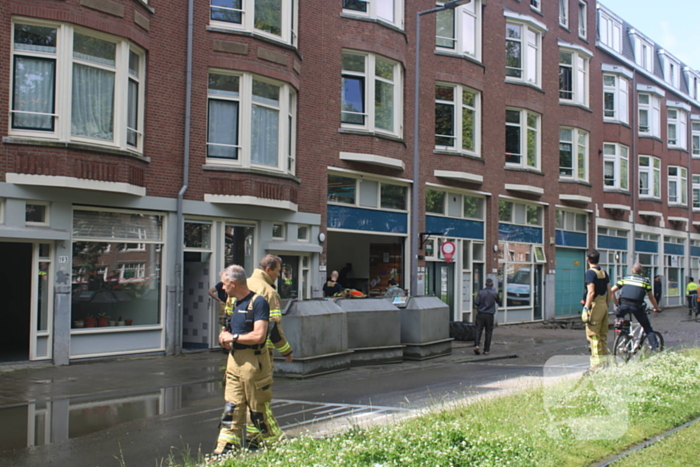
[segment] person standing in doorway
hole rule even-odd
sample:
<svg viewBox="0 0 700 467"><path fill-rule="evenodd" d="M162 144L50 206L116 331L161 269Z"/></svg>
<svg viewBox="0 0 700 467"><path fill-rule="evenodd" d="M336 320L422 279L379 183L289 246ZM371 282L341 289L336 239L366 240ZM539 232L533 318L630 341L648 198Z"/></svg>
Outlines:
<svg viewBox="0 0 700 467"><path fill-rule="evenodd" d="M694 282L694 278L689 276L688 281L686 288L686 295L688 303L688 315L691 316L697 311L698 284Z"/></svg>
<svg viewBox="0 0 700 467"><path fill-rule="evenodd" d="M481 352L479 345L481 340L481 334L485 329L484 348L484 355L488 355L490 351L490 346L491 342L495 316L499 306L501 306L501 301L496 290L493 287L493 279L487 278L485 284L485 288L479 291L475 300L475 304L477 308L476 325L476 331L474 353L479 355Z"/></svg>
<svg viewBox="0 0 700 467"><path fill-rule="evenodd" d="M221 327L225 326L225 311L226 303L228 296L226 292L223 287L223 282L218 282L215 286L209 289L208 293L210 297L219 303L219 320Z"/></svg>
<svg viewBox="0 0 700 467"><path fill-rule="evenodd" d="M585 275L585 281L587 289L586 303L583 308L583 315L587 315L588 320L584 319L586 330L586 336L590 345L590 371L594 371L605 366L605 357L609 354L607 344L609 326L608 311L611 294L611 289L609 277L605 271L599 267L599 251L592 249L587 253L587 260L589 268Z"/></svg>
<svg viewBox="0 0 700 467"><path fill-rule="evenodd" d="M659 307L660 307L661 302L662 290L662 284L661 277L662 276L658 275L654 277L653 286L653 294L656 301Z"/></svg>

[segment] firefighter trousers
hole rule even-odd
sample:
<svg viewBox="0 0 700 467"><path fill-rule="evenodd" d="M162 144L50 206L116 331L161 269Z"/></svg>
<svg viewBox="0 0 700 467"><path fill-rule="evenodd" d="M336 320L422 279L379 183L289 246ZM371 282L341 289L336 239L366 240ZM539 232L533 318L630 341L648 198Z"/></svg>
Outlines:
<svg viewBox="0 0 700 467"><path fill-rule="evenodd" d="M221 422L221 427L215 452L223 452L229 443L232 447L240 447L246 419L246 412L248 412L253 423L257 430L256 437L252 440L261 446L268 445L281 437L282 433L272 413L271 407L272 393L272 374L267 349L263 346L260 350L248 349L233 349L229 355L227 365L225 391L225 406Z"/></svg>
<svg viewBox="0 0 700 467"><path fill-rule="evenodd" d="M607 356L609 353L607 345L608 332L609 328L608 311L608 304L606 300L606 295L598 296L593 300L590 315L590 319L586 326L586 336L590 344L590 369L597 369L606 365L607 361Z"/></svg>

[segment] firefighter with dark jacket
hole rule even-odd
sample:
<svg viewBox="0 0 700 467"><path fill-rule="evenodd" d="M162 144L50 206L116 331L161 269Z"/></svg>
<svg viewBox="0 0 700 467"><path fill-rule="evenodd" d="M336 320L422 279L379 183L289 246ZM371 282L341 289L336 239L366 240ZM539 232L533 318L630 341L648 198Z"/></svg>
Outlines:
<svg viewBox="0 0 700 467"><path fill-rule="evenodd" d="M613 300L616 306L616 318L624 318L627 313L632 313L643 328L648 337L651 348L654 349L658 348L658 341L654 333L648 317L643 305L645 296L649 298L655 312L659 312L658 304L654 296L650 279L646 277L642 276L643 268L641 264L637 263L632 266L632 274L624 277L611 289ZM619 299L616 293L619 289Z"/></svg>
<svg viewBox="0 0 700 467"><path fill-rule="evenodd" d="M270 315L269 306L266 299L248 289L245 270L241 266L231 265L221 272L221 280L228 295L227 309L231 309L230 328L221 332L219 336L219 344L230 351L226 369L225 402L216 449L207 462L223 460L236 448L241 446L247 410L259 434L256 443L262 445L278 440L282 433L272 413L270 405L272 397L272 373L269 356L265 345Z"/></svg>

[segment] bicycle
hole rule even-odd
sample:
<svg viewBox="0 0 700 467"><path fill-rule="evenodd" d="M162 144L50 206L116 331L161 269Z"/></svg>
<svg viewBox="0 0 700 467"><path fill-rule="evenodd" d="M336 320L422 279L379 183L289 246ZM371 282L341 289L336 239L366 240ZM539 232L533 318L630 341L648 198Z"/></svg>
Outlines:
<svg viewBox="0 0 700 467"><path fill-rule="evenodd" d="M631 320L623 318L615 318L614 326L616 335L613 345L613 356L621 358L625 363L639 354L647 355L664 350L664 340L662 335L658 331L653 331L657 339L658 345L657 349L652 349L646 334L639 323L635 323L633 328ZM642 309L648 314L645 304ZM633 313L629 312L627 314L631 315Z"/></svg>

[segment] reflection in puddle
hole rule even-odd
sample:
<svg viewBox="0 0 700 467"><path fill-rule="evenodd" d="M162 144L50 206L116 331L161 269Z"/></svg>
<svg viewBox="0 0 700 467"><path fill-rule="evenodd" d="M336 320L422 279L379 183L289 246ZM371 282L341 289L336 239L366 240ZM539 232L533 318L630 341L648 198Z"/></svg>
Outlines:
<svg viewBox="0 0 700 467"><path fill-rule="evenodd" d="M160 390L143 392L108 398L85 397L74 399L31 403L25 406L13 407L0 410L0 452L18 450L28 447L39 446L88 435L127 422L157 416L187 407L200 399L210 397L221 393L221 384L217 381L158 389Z"/></svg>

